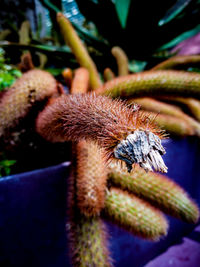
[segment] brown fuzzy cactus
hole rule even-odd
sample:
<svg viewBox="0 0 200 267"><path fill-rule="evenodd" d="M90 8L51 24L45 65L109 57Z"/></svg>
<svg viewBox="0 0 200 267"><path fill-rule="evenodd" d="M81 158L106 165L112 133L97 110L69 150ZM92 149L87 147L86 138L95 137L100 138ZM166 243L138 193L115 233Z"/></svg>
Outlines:
<svg viewBox="0 0 200 267"><path fill-rule="evenodd" d="M77 161L76 159L77 164L76 169L77 167L77 205L84 216L99 215L101 211L104 207L106 188L107 174L105 164L103 158L102 153L95 143L91 142L80 141L76 146L77 154Z"/></svg>
<svg viewBox="0 0 200 267"><path fill-rule="evenodd" d="M165 70L161 70L157 71L145 71L140 73L119 77L105 83L102 87L98 88L97 93L107 95L114 97L118 97L120 96L124 97L135 96L133 97L148 95L161 95L168 94L172 95L193 96L200 97L200 74L183 71Z"/></svg>
<svg viewBox="0 0 200 267"><path fill-rule="evenodd" d="M32 107L35 102L43 100L57 93L57 83L53 76L49 73L41 70L31 70L24 74L14 83L10 89L8 89L1 99L0 104L0 136L2 136L6 129L13 127L18 123L21 118L25 117Z"/></svg>
<svg viewBox="0 0 200 267"><path fill-rule="evenodd" d="M189 223L196 223L199 218L199 211L198 207L195 203L181 187L167 177L163 175L150 172L147 173L137 166L135 166L134 171L130 174L118 166L114 165L110 165L109 172L109 181L115 186L119 187L124 190L127 190L132 193L144 199L165 212L185 221Z"/></svg>
<svg viewBox="0 0 200 267"><path fill-rule="evenodd" d="M161 157L165 152L161 144L160 137L162 138L162 132L156 127L144 116L140 116L137 107L134 110L128 107L121 101L114 101L106 97L101 96L97 96L94 94L87 94L83 95L62 96L52 105L47 107L39 114L36 125L37 131L45 138L50 141L68 141L66 140L78 141L85 139L95 141L104 149L107 160L117 158L125 161L129 170L134 162L138 163L147 170L152 170L151 166L157 170L165 171L167 170ZM137 147L137 140L143 139L141 147ZM139 153L135 158L134 151L139 149ZM145 150L142 146L146 146Z"/></svg>
<svg viewBox="0 0 200 267"><path fill-rule="evenodd" d="M124 228L133 233L144 238L152 240L158 240L162 236L167 234L168 224L161 212L150 205L146 202L129 193L117 188L111 187L107 192L105 206L105 216Z"/></svg>
<svg viewBox="0 0 200 267"><path fill-rule="evenodd" d="M104 206L105 196L106 187L107 175L105 164L103 157L102 152L94 142L87 142L83 140L74 145L74 149L76 150L76 183L77 205L80 210L80 213L86 216L92 216L99 215L101 210ZM73 94L82 93L86 93L88 88L89 82L89 72L84 68L80 68L75 71L74 79L72 83L71 92Z"/></svg>

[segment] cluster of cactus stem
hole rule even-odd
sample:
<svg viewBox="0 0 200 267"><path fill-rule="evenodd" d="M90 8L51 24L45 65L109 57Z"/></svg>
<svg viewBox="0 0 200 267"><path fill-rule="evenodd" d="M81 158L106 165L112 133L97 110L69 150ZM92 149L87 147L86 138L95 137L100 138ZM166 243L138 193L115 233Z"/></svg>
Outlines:
<svg viewBox="0 0 200 267"><path fill-rule="evenodd" d="M147 172L137 165L131 173L127 172L124 162L120 164L116 158L116 146L122 148L124 143L128 145L129 135L133 138L137 137L134 133L151 132L155 138L162 139L165 135L150 121L154 121L169 132L179 135L200 135L199 116L199 101L193 97L200 97L200 74L169 70L165 70L164 63L160 66L151 70L136 74L128 74L128 61L126 56L120 48L116 47L112 49L112 53L116 58L119 72L116 79L114 73L108 67L103 74L107 82L102 85L96 66L70 23L60 12L57 17L64 39L71 48L81 68L77 69L74 73L69 69L63 70L63 76L72 94L68 96L59 90L56 80L48 73L38 70L32 70L24 74L3 96L0 102L0 138L4 135L7 130L15 126L19 121L25 117L35 102L50 98L48 104L38 116L36 123L36 131L51 142L73 140L73 160L71 174L69 180L68 209L68 216L69 220L66 225L70 243L70 254L74 266L113 266L109 250L107 230L102 218L106 218L134 234L149 240L158 240L167 233L168 223L162 211L189 223L196 223L199 218L199 210L195 203L180 186L163 175ZM150 98L153 95L160 95L160 99L164 99L166 94L171 101L185 103L197 120L186 114L178 107ZM128 104L138 103L144 111L140 112L137 105L131 106L117 100L112 100L106 96L113 97L131 97ZM161 163L161 153L159 149L154 159L159 155L159 161L153 165L154 169L160 162L161 170L166 171L165 163ZM166 62L166 69L179 65L181 61L175 58L174 62ZM86 93L88 89L95 90L96 94L90 94ZM139 165L148 169L146 165L138 161ZM187 58L186 65L194 59ZM149 116L153 116L151 120L147 120ZM127 157L124 161L127 165Z"/></svg>

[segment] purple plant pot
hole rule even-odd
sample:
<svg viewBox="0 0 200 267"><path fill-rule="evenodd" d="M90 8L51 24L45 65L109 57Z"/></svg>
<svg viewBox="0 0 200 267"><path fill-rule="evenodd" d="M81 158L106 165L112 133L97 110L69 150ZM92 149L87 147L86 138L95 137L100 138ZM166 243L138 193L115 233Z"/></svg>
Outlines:
<svg viewBox="0 0 200 267"><path fill-rule="evenodd" d="M21 267L25 266L34 267L63 267L70 266L67 247L68 243L65 230L66 214L67 178L69 174L69 163L65 163L44 169L6 177L0 180L0 266L5 267ZM169 235L158 242L152 242L140 239L110 223L106 222L109 231L112 256L115 262L115 267L138 267L142 266L151 267L165 267L169 266L200 267L200 236L199 227L194 231L195 225L189 225L171 217L168 217L170 225ZM178 183L200 204L200 166L199 162L200 156L200 147L199 140L192 138L187 139L167 140L164 145L167 151L165 157L165 161L169 169L168 175ZM188 234L187 238L181 239Z"/></svg>

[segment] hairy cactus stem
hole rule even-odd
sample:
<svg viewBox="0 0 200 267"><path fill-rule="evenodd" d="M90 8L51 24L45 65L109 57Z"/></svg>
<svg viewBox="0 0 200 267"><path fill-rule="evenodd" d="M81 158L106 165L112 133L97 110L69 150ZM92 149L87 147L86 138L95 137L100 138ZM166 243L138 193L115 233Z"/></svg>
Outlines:
<svg viewBox="0 0 200 267"><path fill-rule="evenodd" d="M124 97L133 96L135 97L147 95L155 95L159 93L159 95L166 94L187 96L200 97L200 74L183 71L165 70L161 70L159 71L146 71L139 73L116 78L112 80L107 82L96 91L99 95L100 94L108 95L112 97Z"/></svg>
<svg viewBox="0 0 200 267"><path fill-rule="evenodd" d="M112 99L102 96L98 96L94 94L89 94L62 96L52 105L45 108L39 115L36 124L37 131L45 138L50 141L79 141L83 139L94 141L103 148L107 160L116 158L126 162L129 172L133 163L137 163L148 171L153 169L166 172L167 168L164 163L161 156L166 152L161 144L161 138L163 138L163 133L146 117L138 113L138 107L130 108L121 101Z"/></svg>
<svg viewBox="0 0 200 267"><path fill-rule="evenodd" d="M160 99L172 102L180 103L185 105L189 110L194 117L199 121L200 121L200 100L193 98L183 97L167 96L158 97L160 98Z"/></svg>
<svg viewBox="0 0 200 267"><path fill-rule="evenodd" d="M193 118L186 114L179 108L170 104L164 103L160 101L150 98L146 97L148 98L139 98L132 100L134 104L135 103L141 105L141 108L148 111L152 111L155 113L159 113L168 115L179 118L185 121L187 125L194 129L193 132L195 132L196 135L200 136L200 124L195 120ZM170 123L163 119L164 123L165 121L167 122L163 124L163 127L167 130L168 127L167 127ZM159 124L159 120L163 121L160 118L161 115L162 118L162 114L158 116L157 115L156 119L158 122L158 124L162 126L160 122ZM185 127L186 129L189 127Z"/></svg>
<svg viewBox="0 0 200 267"><path fill-rule="evenodd" d="M77 205L82 213L86 216L92 216L99 215L101 210L104 206L106 186L107 176L106 170L101 150L98 147L94 142L87 142L84 140L76 143L76 183L77 191L76 189L77 197ZM87 69L83 68L78 68L75 72L74 78L72 82L71 92L72 94L83 93L87 91L89 83L89 74Z"/></svg>
<svg viewBox="0 0 200 267"><path fill-rule="evenodd" d="M4 93L1 99L0 106L0 136L2 136L8 128L14 127L19 121L22 118L26 116L33 106L35 102L43 100L54 95L60 94L59 93L57 82L51 74L47 72L40 70L30 70L17 79L10 89Z"/></svg>
<svg viewBox="0 0 200 267"><path fill-rule="evenodd" d="M168 227L168 223L161 212L146 202L127 192L117 188L111 187L107 192L104 213L106 217L134 234L147 239L154 240L159 240L162 235L166 235Z"/></svg>
<svg viewBox="0 0 200 267"><path fill-rule="evenodd" d="M79 64L83 67L87 68L90 74L90 85L93 90L101 86L101 81L95 64L88 53L87 49L85 47L74 29L70 22L62 13L58 13L57 16L57 21L59 25L65 41L68 44L72 50Z"/></svg>
<svg viewBox="0 0 200 267"><path fill-rule="evenodd" d="M129 71L128 70L128 58L126 54L123 49L117 46L116 46L111 49L111 52L113 56L114 56L117 62L118 70L118 76L121 76L128 75Z"/></svg>
<svg viewBox="0 0 200 267"><path fill-rule="evenodd" d="M103 75L104 79L106 82L113 79L114 77L115 79L115 74L113 72L110 68L106 68L104 71Z"/></svg>
<svg viewBox="0 0 200 267"><path fill-rule="evenodd" d="M130 175L126 172L125 168L116 164L110 164L108 171L109 182L113 185L119 187L124 190L128 190L129 192L141 197L163 211L171 215L189 223L196 223L199 218L199 211L198 207L195 203L181 187L173 181L167 177L158 173L146 172L137 166L135 166L134 170Z"/></svg>
<svg viewBox="0 0 200 267"><path fill-rule="evenodd" d="M89 217L82 215L76 205L76 171L73 164L71 175L68 180L68 186L69 190L68 197L68 214L69 220L66 224L66 228L69 240L70 256L73 266L78 267L82 266L83 267L87 266L110 267L112 266L112 261L108 247L108 236L106 227L103 221L97 216L93 216Z"/></svg>
<svg viewBox="0 0 200 267"><path fill-rule="evenodd" d="M153 120L156 125L157 123L157 126L166 131L166 133L177 136L182 136L195 135L195 131L193 127L185 120L181 118L179 118L169 115L164 114L160 114L153 112L141 111L143 115L148 116L150 120Z"/></svg>
<svg viewBox="0 0 200 267"><path fill-rule="evenodd" d="M199 65L200 61L200 55L178 55L180 56L175 56L168 59L162 62L155 66L151 69L152 71L159 70L163 70L170 69L187 67L193 65Z"/></svg>
<svg viewBox="0 0 200 267"><path fill-rule="evenodd" d="M72 94L81 93L86 93L88 89L89 85L89 73L87 69L82 67L75 70L74 77L72 81L71 87L71 92Z"/></svg>

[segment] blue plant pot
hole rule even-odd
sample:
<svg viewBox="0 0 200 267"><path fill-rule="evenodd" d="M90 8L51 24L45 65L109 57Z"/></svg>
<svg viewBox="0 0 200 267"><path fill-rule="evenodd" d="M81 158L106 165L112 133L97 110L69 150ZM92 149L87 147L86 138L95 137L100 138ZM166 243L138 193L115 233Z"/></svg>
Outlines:
<svg viewBox="0 0 200 267"><path fill-rule="evenodd" d="M5 267L65 267L70 266L67 247L68 243L65 230L66 212L67 178L69 174L69 163L65 163L44 169L6 177L0 180L0 266ZM138 267L142 266L151 267L165 267L169 266L188 267L200 267L200 227L195 229L196 226L187 224L168 216L170 227L168 236L157 242L146 241L133 236L127 232L108 222L106 222L109 231L112 256L115 262L115 267ZM200 147L199 140L192 138L187 139L167 140L164 145L166 147L167 153L164 157L169 170L168 175L185 189L192 197L196 202L200 204Z"/></svg>

